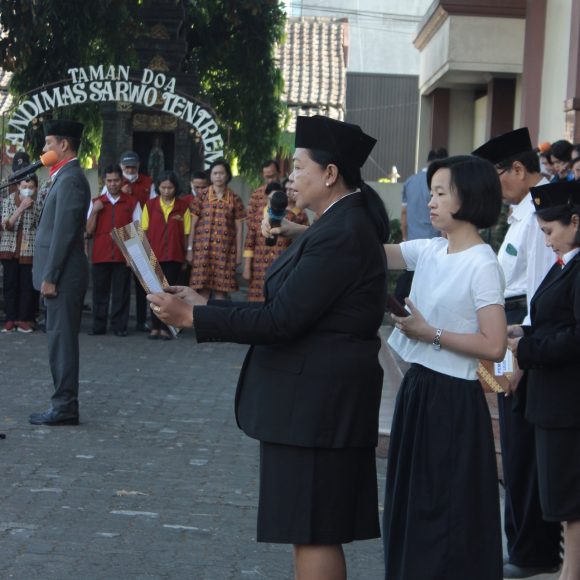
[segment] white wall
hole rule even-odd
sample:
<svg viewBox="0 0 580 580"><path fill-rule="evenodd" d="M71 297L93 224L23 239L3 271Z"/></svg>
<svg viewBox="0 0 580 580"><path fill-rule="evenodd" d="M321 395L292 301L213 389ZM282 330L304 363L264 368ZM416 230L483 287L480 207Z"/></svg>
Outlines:
<svg viewBox="0 0 580 580"><path fill-rule="evenodd" d="M451 155L469 154L472 149L473 137L473 125L472 121L474 114L474 107L473 90L452 89L450 93L450 107L448 153Z"/></svg>
<svg viewBox="0 0 580 580"><path fill-rule="evenodd" d="M487 108L488 104L488 96L484 95L476 100L474 104L473 134L472 151L486 142Z"/></svg>
<svg viewBox="0 0 580 580"><path fill-rule="evenodd" d="M301 2L297 0L291 3L291 16L320 16L349 18L349 53L348 72L417 75L419 71L419 53L413 45L419 23L433 0L305 0Z"/></svg>
<svg viewBox="0 0 580 580"><path fill-rule="evenodd" d="M547 3L543 67L542 74L539 134L538 142L558 140L564 138L565 124L565 116L563 111L566 95L568 72L568 59L570 43L570 20L572 4L572 0L551 0Z"/></svg>

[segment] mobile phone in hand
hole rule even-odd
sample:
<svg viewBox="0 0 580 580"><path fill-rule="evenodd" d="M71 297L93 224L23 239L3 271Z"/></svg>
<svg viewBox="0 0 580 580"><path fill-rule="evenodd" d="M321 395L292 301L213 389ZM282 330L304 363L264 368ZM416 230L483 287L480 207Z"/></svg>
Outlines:
<svg viewBox="0 0 580 580"><path fill-rule="evenodd" d="M393 295L389 294L387 297L387 303L389 311L396 316L405 317L409 316L409 312Z"/></svg>

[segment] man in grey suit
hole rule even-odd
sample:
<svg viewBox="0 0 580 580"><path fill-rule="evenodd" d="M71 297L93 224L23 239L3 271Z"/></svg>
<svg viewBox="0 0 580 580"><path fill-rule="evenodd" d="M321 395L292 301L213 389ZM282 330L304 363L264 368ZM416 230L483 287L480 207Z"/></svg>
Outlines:
<svg viewBox="0 0 580 580"><path fill-rule="evenodd" d="M84 125L71 121L55 120L44 122L45 141L44 152L55 151L59 161L50 169L52 181L37 230L33 267L33 284L43 297L46 307L46 331L48 340L49 360L55 390L51 400L51 408L44 412L31 414L29 422L36 425L79 425L78 399L79 377L79 344L78 339L84 295L88 284L88 262L85 254L83 237L90 200L90 187L76 157Z"/></svg>

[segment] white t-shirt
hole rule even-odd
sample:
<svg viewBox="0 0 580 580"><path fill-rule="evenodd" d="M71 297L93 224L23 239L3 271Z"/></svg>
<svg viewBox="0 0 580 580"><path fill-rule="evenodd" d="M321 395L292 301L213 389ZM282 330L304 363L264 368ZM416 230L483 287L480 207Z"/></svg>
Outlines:
<svg viewBox="0 0 580 580"><path fill-rule="evenodd" d="M479 244L461 252L448 254L448 239L438 237L428 240L414 240L401 243L400 247L408 270L415 270L410 296L411 300L430 325L445 331L460 333L478 333L477 309L493 304L504 305L504 276L495 254L488 244ZM475 358L443 349L436 351L431 344L408 338L395 328L388 342L391 347L407 362L420 364L433 370L455 377L473 380L476 376L478 362Z"/></svg>

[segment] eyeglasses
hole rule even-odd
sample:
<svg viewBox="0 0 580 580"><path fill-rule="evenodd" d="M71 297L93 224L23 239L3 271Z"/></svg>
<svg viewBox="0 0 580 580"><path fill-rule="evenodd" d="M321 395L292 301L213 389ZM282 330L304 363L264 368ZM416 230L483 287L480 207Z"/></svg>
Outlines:
<svg viewBox="0 0 580 580"><path fill-rule="evenodd" d="M507 169L509 168L505 168L500 170L497 172L498 177L500 177L509 170ZM500 168L495 168L498 169Z"/></svg>

